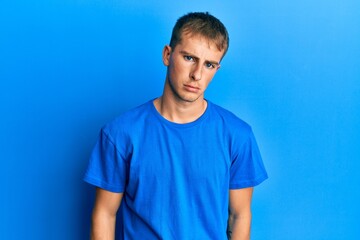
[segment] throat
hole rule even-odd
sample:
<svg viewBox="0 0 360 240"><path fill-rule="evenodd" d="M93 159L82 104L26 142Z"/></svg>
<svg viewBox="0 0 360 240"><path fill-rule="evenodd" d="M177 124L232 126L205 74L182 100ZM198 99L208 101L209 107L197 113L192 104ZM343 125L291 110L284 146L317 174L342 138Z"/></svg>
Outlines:
<svg viewBox="0 0 360 240"><path fill-rule="evenodd" d="M154 100L153 103L156 109L159 113L163 117L169 121L176 123L183 124L193 122L195 121L203 115L207 108L208 102L204 99L200 99L195 103L179 103L167 101L163 96Z"/></svg>

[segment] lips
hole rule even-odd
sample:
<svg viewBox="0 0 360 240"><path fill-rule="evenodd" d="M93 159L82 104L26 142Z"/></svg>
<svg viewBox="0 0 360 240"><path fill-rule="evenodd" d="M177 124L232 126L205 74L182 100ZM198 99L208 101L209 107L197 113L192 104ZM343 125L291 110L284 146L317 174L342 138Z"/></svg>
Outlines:
<svg viewBox="0 0 360 240"><path fill-rule="evenodd" d="M196 93L201 89L195 86L185 84L184 86L186 90L190 92Z"/></svg>

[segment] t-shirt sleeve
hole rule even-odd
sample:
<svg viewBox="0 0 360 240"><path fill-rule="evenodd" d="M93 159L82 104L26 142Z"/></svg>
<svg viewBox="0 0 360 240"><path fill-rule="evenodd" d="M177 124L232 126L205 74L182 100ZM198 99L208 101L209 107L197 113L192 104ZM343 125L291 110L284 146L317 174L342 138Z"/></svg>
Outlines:
<svg viewBox="0 0 360 240"><path fill-rule="evenodd" d="M124 192L126 179L126 174L127 164L124 158L108 134L102 129L99 137L90 157L89 163L84 177L84 181L93 185L112 192Z"/></svg>
<svg viewBox="0 0 360 240"><path fill-rule="evenodd" d="M267 172L266 171L261 157L260 152L251 128L246 136L238 137L238 140L235 140L233 144L233 157L230 172L230 189L237 189L249 187L253 187L259 184L268 178Z"/></svg>

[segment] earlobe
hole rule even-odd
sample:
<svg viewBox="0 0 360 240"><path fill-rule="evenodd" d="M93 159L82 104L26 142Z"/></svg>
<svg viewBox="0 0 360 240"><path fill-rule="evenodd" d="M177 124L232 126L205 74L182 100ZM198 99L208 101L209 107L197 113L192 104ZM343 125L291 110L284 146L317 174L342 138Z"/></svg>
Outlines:
<svg viewBox="0 0 360 240"><path fill-rule="evenodd" d="M170 58L171 51L171 47L168 45L166 45L163 50L163 62L165 66L169 66Z"/></svg>

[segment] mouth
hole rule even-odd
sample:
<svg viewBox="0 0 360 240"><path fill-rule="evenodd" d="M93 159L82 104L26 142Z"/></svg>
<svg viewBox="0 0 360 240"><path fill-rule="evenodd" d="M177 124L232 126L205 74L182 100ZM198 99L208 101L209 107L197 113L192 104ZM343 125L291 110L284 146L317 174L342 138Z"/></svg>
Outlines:
<svg viewBox="0 0 360 240"><path fill-rule="evenodd" d="M188 91L191 92L196 93L201 89L198 87L186 84L184 84L184 88Z"/></svg>

